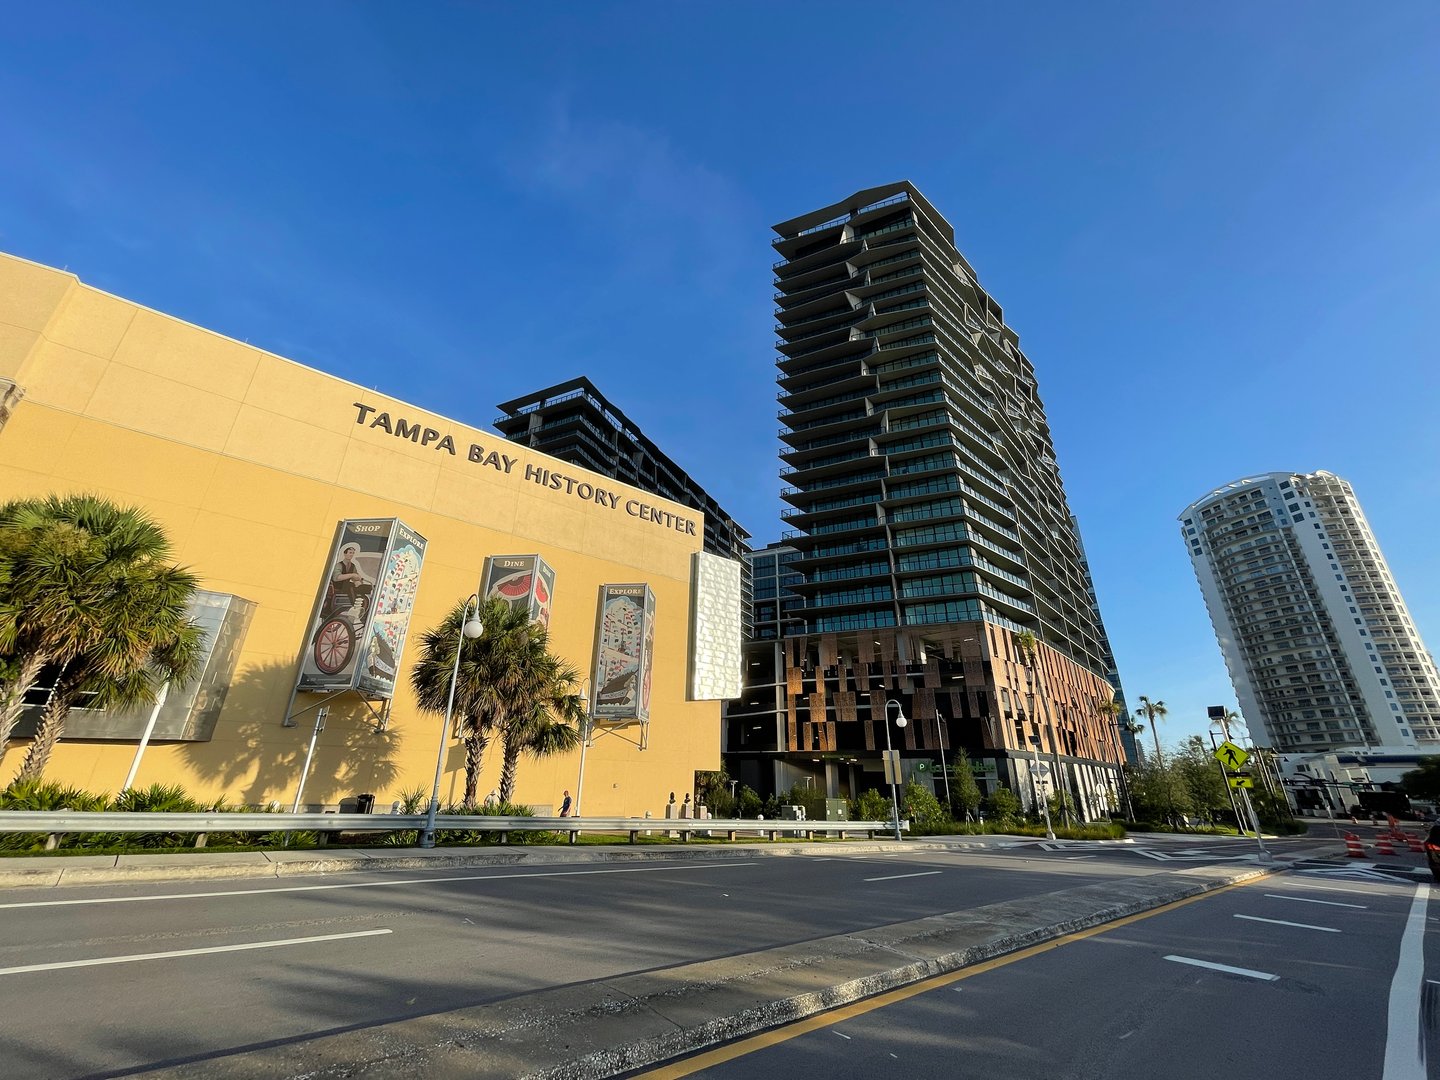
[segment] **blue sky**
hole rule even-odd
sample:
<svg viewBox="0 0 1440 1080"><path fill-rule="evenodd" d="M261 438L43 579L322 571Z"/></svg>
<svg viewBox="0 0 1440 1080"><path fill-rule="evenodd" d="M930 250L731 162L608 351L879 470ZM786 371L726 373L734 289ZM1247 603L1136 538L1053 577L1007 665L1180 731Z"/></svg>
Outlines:
<svg viewBox="0 0 1440 1080"><path fill-rule="evenodd" d="M1215 485L1269 469L1329 469L1353 481L1423 634L1440 639L1435 537L1440 534L1440 375L1440 9L1430 2L1210 4L727 3L22 5L10 11L0 53L0 250L75 271L86 282L484 428L501 400L585 373L763 542L779 535L769 225L873 185L908 177L942 212L1036 365L1073 511L1078 514L1127 692L1168 701L1167 740L1204 729L1204 706L1235 701L1177 530L1176 513Z"/></svg>

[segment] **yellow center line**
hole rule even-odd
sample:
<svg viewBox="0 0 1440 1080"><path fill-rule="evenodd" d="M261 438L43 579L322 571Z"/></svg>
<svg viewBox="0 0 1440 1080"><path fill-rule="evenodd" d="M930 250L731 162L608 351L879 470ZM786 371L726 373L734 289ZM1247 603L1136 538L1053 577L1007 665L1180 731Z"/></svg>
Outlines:
<svg viewBox="0 0 1440 1080"><path fill-rule="evenodd" d="M1228 885L1030 947L812 1016L785 1026L763 1032L637 1075L634 1080L680 1080L720 1064L923 994L1008 965L1217 895L1223 892L1267 880L1263 877Z"/></svg>

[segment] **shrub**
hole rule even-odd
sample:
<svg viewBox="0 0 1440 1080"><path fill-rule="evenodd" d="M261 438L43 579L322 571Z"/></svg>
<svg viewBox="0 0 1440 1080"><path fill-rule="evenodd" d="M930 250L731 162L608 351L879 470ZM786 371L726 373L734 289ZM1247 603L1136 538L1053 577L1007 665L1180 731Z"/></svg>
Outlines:
<svg viewBox="0 0 1440 1080"><path fill-rule="evenodd" d="M131 788L123 791L112 800L108 809L117 812L193 813L210 809L188 795L180 785L154 784L147 788Z"/></svg>
<svg viewBox="0 0 1440 1080"><path fill-rule="evenodd" d="M910 820L910 831L921 834L932 834L952 823L950 816L942 807L932 791L912 781L906 784L903 794L904 813Z"/></svg>
<svg viewBox="0 0 1440 1080"><path fill-rule="evenodd" d="M1007 823L1020 818L1021 804L1018 796L1008 788L1000 787L985 798L984 802L986 811L999 823Z"/></svg>
<svg viewBox="0 0 1440 1080"><path fill-rule="evenodd" d="M69 810L87 812L100 811L106 809L110 801L109 795L98 795L76 788L64 786L54 782L39 780L27 780L14 783L0 793L0 810L33 811L52 811Z"/></svg>
<svg viewBox="0 0 1440 1080"><path fill-rule="evenodd" d="M874 788L865 791L852 803L852 819L867 821L887 821L892 817L891 801Z"/></svg>
<svg viewBox="0 0 1440 1080"><path fill-rule="evenodd" d="M764 804L758 793L748 786L742 785L737 791L738 816L751 819L760 813Z"/></svg>
<svg viewBox="0 0 1440 1080"><path fill-rule="evenodd" d="M823 791L801 783L795 783L786 797L786 804L799 806L804 808L806 820L823 820L825 815L825 795Z"/></svg>

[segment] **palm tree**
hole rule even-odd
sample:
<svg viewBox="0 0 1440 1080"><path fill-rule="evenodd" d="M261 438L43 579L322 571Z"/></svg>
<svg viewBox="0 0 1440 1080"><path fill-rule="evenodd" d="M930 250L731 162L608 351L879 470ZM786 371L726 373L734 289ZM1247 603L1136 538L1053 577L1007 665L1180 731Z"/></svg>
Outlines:
<svg viewBox="0 0 1440 1080"><path fill-rule="evenodd" d="M1117 751L1117 768L1122 796L1124 800L1127 817L1133 821L1133 809L1131 805L1125 775L1126 760L1124 750L1117 729L1120 725L1117 719L1123 711L1121 705L1113 698L1097 701L1095 710L1105 726L1111 743Z"/></svg>
<svg viewBox="0 0 1440 1080"><path fill-rule="evenodd" d="M483 756L497 729L495 687L505 681L506 673L516 662L513 654L525 638L529 621L527 612L498 599L482 605L479 614L484 630L478 639L463 638L460 631L468 602L458 602L439 625L423 633L421 656L410 673L420 709L442 716L446 711L458 646L461 650L453 713L454 728L465 749L465 779L463 803L468 809L476 804Z"/></svg>
<svg viewBox="0 0 1440 1080"><path fill-rule="evenodd" d="M465 805L474 806L484 751L495 737L501 738L503 750L498 796L507 803L513 795L520 756L538 757L573 750L579 743L583 707L578 691L579 673L549 652L546 629L530 619L528 610L499 599L488 601L480 611L484 630L480 638L463 642L454 706L455 725L466 747ZM410 676L422 710L443 714L448 700L464 604L453 609L442 623L422 636L422 656Z"/></svg>
<svg viewBox="0 0 1440 1080"><path fill-rule="evenodd" d="M500 798L507 803L513 795L519 759L522 755L537 758L574 751L580 744L586 720L585 703L579 692L580 676L577 668L548 656L548 661L537 663L537 675L545 681L538 689L528 710L518 710L510 715L501 731L503 743L502 768L499 790Z"/></svg>
<svg viewBox="0 0 1440 1080"><path fill-rule="evenodd" d="M75 568L99 558L94 537L47 512L46 503L31 499L0 505L0 758L5 753L28 692L35 686L47 664L68 659L78 644L68 631L76 624L75 606L81 598L71 584L84 574Z"/></svg>
<svg viewBox="0 0 1440 1080"><path fill-rule="evenodd" d="M1220 726L1226 741L1230 741L1232 737L1231 732L1231 724L1243 723L1240 714L1227 708L1219 716L1214 718L1211 722Z"/></svg>
<svg viewBox="0 0 1440 1080"><path fill-rule="evenodd" d="M1121 729L1128 732L1134 736L1138 735L1145 730L1145 726L1132 718L1121 723ZM1136 740L1137 761L1143 762L1144 750L1142 741Z"/></svg>
<svg viewBox="0 0 1440 1080"><path fill-rule="evenodd" d="M1153 702L1142 694L1139 698L1141 704L1135 711L1135 716L1137 720L1143 717L1147 720L1150 726L1155 745L1157 764L1163 768L1163 759L1158 738L1158 726L1156 721L1165 719L1168 712L1164 702L1158 700Z"/></svg>
<svg viewBox="0 0 1440 1080"><path fill-rule="evenodd" d="M81 494L10 505L0 510L0 531L6 534L8 608L0 622L0 649L9 649L14 682L5 688L8 723L12 726L25 692L33 686L41 668L53 666L55 682L16 780L39 780L62 733L70 710L83 695L93 695L96 708L132 707L153 701L162 682L185 683L199 670L205 631L189 617L189 605L199 581L193 573L170 563L170 544L162 529L137 508L123 508L97 497Z"/></svg>

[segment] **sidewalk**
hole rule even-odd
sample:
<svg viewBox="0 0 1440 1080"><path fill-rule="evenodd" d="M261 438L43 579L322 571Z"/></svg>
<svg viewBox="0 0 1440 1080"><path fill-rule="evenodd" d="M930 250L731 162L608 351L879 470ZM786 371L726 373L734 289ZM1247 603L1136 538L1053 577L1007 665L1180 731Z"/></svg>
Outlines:
<svg viewBox="0 0 1440 1080"><path fill-rule="evenodd" d="M501 866L741 859L956 850L1002 850L1047 843L1043 838L1010 834L958 835L891 840L597 846L571 845L414 848L385 847L109 855L17 856L0 859L0 889L95 885L194 880L255 879L398 870L435 870ZM1054 841L1068 845L1107 846L1145 844L1167 839L1222 844L1255 844L1252 837L1135 834L1121 839ZM1339 855L1339 842L1325 836L1289 838L1303 843L1305 852L1320 849Z"/></svg>

